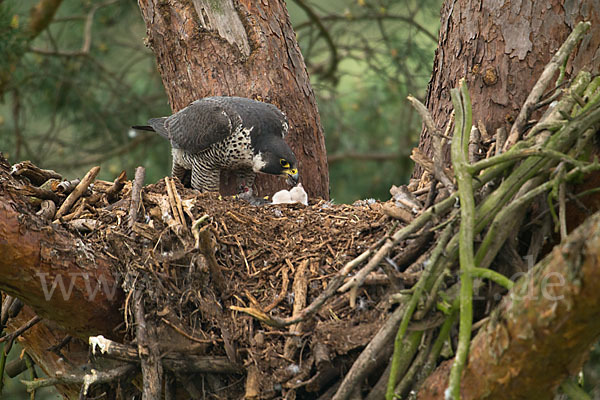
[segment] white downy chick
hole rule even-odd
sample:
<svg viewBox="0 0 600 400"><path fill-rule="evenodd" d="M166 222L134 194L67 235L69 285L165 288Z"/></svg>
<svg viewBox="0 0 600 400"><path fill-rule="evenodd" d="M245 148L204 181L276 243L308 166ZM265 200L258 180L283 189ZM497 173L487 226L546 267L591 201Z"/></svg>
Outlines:
<svg viewBox="0 0 600 400"><path fill-rule="evenodd" d="M307 194L303 188L301 183L298 184L298 185L290 190L290 193L292 202L297 202L302 204L306 206L308 205L308 198Z"/></svg>
<svg viewBox="0 0 600 400"><path fill-rule="evenodd" d="M292 203L290 192L287 190L281 190L277 192L272 196L272 204L285 204Z"/></svg>

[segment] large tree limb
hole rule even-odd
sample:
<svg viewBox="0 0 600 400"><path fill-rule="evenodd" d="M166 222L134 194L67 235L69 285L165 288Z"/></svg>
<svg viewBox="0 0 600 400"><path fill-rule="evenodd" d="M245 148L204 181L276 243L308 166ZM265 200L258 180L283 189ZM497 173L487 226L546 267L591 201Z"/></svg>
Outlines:
<svg viewBox="0 0 600 400"><path fill-rule="evenodd" d="M84 338L92 334L101 334L111 337L115 336L113 329L122 319L119 308L123 300L122 292L110 271L114 262L105 255L90 248L78 237L64 229L59 224L45 225L26 204L27 199L14 191L15 182L3 168L0 174L0 255L0 290L19 298L39 315L58 324L71 334Z"/></svg>
<svg viewBox="0 0 600 400"><path fill-rule="evenodd" d="M551 398L554 391L564 379L580 370L592 343L599 337L600 327L598 296L600 289L600 213L596 213L577 229L559 246L517 283L492 315L488 324L482 328L472 342L467 366L461 380L461 399L493 398L498 399L534 398L538 399ZM427 379L418 395L418 399L442 399L447 386L451 360L441 366Z"/></svg>

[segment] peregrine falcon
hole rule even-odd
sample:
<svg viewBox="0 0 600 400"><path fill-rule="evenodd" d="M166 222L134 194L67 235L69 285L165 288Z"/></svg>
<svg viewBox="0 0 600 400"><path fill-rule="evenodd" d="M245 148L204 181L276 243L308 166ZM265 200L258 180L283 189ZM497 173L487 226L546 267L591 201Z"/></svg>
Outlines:
<svg viewBox="0 0 600 400"><path fill-rule="evenodd" d="M178 112L168 117L154 118L148 121L149 126L133 126L134 129L154 131L170 141L172 148L172 175L183 181L187 173L191 172L191 188L202 191L219 191L221 170L234 170L241 185L252 187L256 173L260 172L287 177L290 184L296 184L298 180L297 162L294 154L284 140L289 127L285 116L275 105L240 97L221 97L215 96L197 100Z"/></svg>

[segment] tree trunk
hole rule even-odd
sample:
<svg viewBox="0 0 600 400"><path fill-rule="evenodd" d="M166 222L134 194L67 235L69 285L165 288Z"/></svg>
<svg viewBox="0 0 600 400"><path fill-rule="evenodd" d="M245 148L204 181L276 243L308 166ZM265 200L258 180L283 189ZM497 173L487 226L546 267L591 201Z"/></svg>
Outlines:
<svg viewBox="0 0 600 400"><path fill-rule="evenodd" d="M328 198L329 183L324 138L316 103L307 72L284 2L280 0L265 2L242 0L228 0L216 2L207 0L179 1L140 0L139 5L147 26L148 42L156 54L158 67L173 111L179 110L198 98L215 95L223 95L247 97L275 104L287 115L290 125L288 141L298 160L301 180L309 196ZM279 178L262 175L257 178L256 185L260 193L271 194L284 186ZM230 193L235 189L231 181L224 190ZM231 180L227 175L223 181Z"/></svg>
<svg viewBox="0 0 600 400"><path fill-rule="evenodd" d="M482 122L491 136L500 128L509 129L533 86L547 63L571 31L577 22L584 20L592 22L592 33L588 34L570 59L566 69L567 75L584 68L596 74L600 67L600 53L596 52L600 44L600 15L588 2L580 0L572 2L559 1L543 2L530 0L481 2L471 0L445 1L442 9L438 48L435 55L433 70L426 99L428 108L438 128L443 132L452 112L450 89L457 87L459 79L465 78L469 88L473 107L473 123ZM431 157L433 153L431 133L423 129L418 147ZM423 169L417 165L412 175L417 178L421 177Z"/></svg>

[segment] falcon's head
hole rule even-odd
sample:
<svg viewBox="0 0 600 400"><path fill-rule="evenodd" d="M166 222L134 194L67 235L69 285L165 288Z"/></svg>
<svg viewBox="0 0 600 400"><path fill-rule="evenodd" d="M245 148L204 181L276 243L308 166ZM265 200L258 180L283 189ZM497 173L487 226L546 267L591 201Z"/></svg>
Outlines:
<svg viewBox="0 0 600 400"><path fill-rule="evenodd" d="M271 142L261 150L256 153L253 158L253 168L254 172L261 172L276 175L285 176L289 185L296 185L299 179L297 163L295 156L289 147L283 140Z"/></svg>

